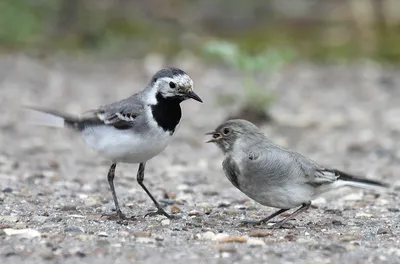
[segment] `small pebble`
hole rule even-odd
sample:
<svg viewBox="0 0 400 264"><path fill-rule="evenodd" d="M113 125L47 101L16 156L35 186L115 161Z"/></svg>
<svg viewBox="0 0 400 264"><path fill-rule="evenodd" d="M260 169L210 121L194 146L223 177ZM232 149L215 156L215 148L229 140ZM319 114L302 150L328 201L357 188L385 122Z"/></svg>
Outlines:
<svg viewBox="0 0 400 264"><path fill-rule="evenodd" d="M332 223L334 225L339 226L343 226L344 225L341 221L337 220L333 220Z"/></svg>
<svg viewBox="0 0 400 264"><path fill-rule="evenodd" d="M205 240L215 240L216 238L216 237L215 233L211 232L212 231L208 231L206 232L201 235L200 234L200 239Z"/></svg>
<svg viewBox="0 0 400 264"><path fill-rule="evenodd" d="M40 223L42 224L47 221L48 217L44 216L39 216L37 215L33 217L32 220L34 222Z"/></svg>
<svg viewBox="0 0 400 264"><path fill-rule="evenodd" d="M171 221L170 219L165 219L161 221L161 224L162 226L166 226L170 225Z"/></svg>
<svg viewBox="0 0 400 264"><path fill-rule="evenodd" d="M97 235L100 237L108 237L108 234L105 232L99 232Z"/></svg>
<svg viewBox="0 0 400 264"><path fill-rule="evenodd" d="M230 258L231 257L231 253L229 252L221 252L221 258Z"/></svg>
<svg viewBox="0 0 400 264"><path fill-rule="evenodd" d="M355 201L362 200L363 196L363 193L361 192L356 192L358 193L353 193L345 196L342 198L341 199L341 200L348 201Z"/></svg>
<svg viewBox="0 0 400 264"><path fill-rule="evenodd" d="M324 212L324 213L329 214L336 214L334 215L342 216L342 211L338 209L326 209Z"/></svg>
<svg viewBox="0 0 400 264"><path fill-rule="evenodd" d="M216 233L215 240L216 240L230 236L226 233L218 233L217 235Z"/></svg>
<svg viewBox="0 0 400 264"><path fill-rule="evenodd" d="M350 235L345 235L341 237L340 240L340 241L344 242L348 242L356 240L358 240L358 237L357 237Z"/></svg>
<svg viewBox="0 0 400 264"><path fill-rule="evenodd" d="M235 205L234 208L238 210L243 210L247 209L247 206L245 205L237 204L239 205Z"/></svg>
<svg viewBox="0 0 400 264"><path fill-rule="evenodd" d="M390 234L391 233L390 229L386 228L380 228L377 230L377 234L380 234L378 235L383 234Z"/></svg>
<svg viewBox="0 0 400 264"><path fill-rule="evenodd" d="M70 227L66 227L64 230L64 232L80 233L84 233L85 232L83 228L82 227L74 226L68 226Z"/></svg>
<svg viewBox="0 0 400 264"><path fill-rule="evenodd" d="M86 218L86 216L82 215L74 214L70 214L72 215L68 215L69 217L76 218Z"/></svg>
<svg viewBox="0 0 400 264"><path fill-rule="evenodd" d="M249 233L250 238L251 237L262 237L273 236L273 233L269 231L265 230L256 230Z"/></svg>
<svg viewBox="0 0 400 264"><path fill-rule="evenodd" d="M44 251L40 253L40 256L45 260L51 260L55 258L55 256L53 252L49 249L45 249L47 250L42 250Z"/></svg>
<svg viewBox="0 0 400 264"><path fill-rule="evenodd" d="M0 216L0 221L15 222L19 221L18 220L18 217L7 215L2 215L4 216Z"/></svg>
<svg viewBox="0 0 400 264"><path fill-rule="evenodd" d="M164 238L160 236L156 236L153 238L157 241L164 241Z"/></svg>
<svg viewBox="0 0 400 264"><path fill-rule="evenodd" d="M84 198L84 202L85 206L92 207L100 205L100 200L95 198L96 197L89 197L85 199Z"/></svg>
<svg viewBox="0 0 400 264"><path fill-rule="evenodd" d="M217 196L219 193L216 191L205 191L204 190L203 195L208 196Z"/></svg>
<svg viewBox="0 0 400 264"><path fill-rule="evenodd" d="M252 238L248 238L246 243L250 246L257 247L262 247L266 245L264 241L259 239Z"/></svg>
<svg viewBox="0 0 400 264"><path fill-rule="evenodd" d="M132 234L136 237L149 237L151 236L151 232L145 231L141 232L135 232Z"/></svg>
<svg viewBox="0 0 400 264"><path fill-rule="evenodd" d="M0 229L0 238L2 236L6 236L6 234L3 229Z"/></svg>
<svg viewBox="0 0 400 264"><path fill-rule="evenodd" d="M7 193L12 193L13 191L13 189L9 187L5 187L2 191L2 192Z"/></svg>
<svg viewBox="0 0 400 264"><path fill-rule="evenodd" d="M72 205L65 205L61 207L60 210L63 211L76 211L76 206Z"/></svg>
<svg viewBox="0 0 400 264"><path fill-rule="evenodd" d="M166 192L166 198L171 199L176 199L177 194L173 192Z"/></svg>
<svg viewBox="0 0 400 264"><path fill-rule="evenodd" d="M46 225L42 225L41 230L43 232L49 232L59 227L58 225L52 224L44 224Z"/></svg>
<svg viewBox="0 0 400 264"><path fill-rule="evenodd" d="M52 217L47 220L50 222L57 223L62 221L62 218L60 217Z"/></svg>
<svg viewBox="0 0 400 264"><path fill-rule="evenodd" d="M296 243L301 243L302 244L310 242L310 240L308 239L302 238L298 238L296 241Z"/></svg>
<svg viewBox="0 0 400 264"><path fill-rule="evenodd" d="M358 212L358 214L357 212L355 216L356 218L361 217L370 218L374 215L363 212Z"/></svg>
<svg viewBox="0 0 400 264"><path fill-rule="evenodd" d="M217 242L222 243L235 243L233 242L243 243L247 242L248 238L247 236L227 236L225 237L217 238Z"/></svg>
<svg viewBox="0 0 400 264"><path fill-rule="evenodd" d="M154 238L146 237L137 237L136 240L137 243L146 244L153 244L155 243L155 239Z"/></svg>
<svg viewBox="0 0 400 264"><path fill-rule="evenodd" d="M189 216L199 216L202 214L200 212L196 210L193 210L189 212L188 215Z"/></svg>
<svg viewBox="0 0 400 264"><path fill-rule="evenodd" d="M297 240L297 236L293 234L286 234L288 235L284 236L285 239L289 241L296 241Z"/></svg>
<svg viewBox="0 0 400 264"><path fill-rule="evenodd" d="M16 236L26 238L28 239L36 237L40 237L41 233L36 230L32 229L12 229L8 228L3 230L7 236Z"/></svg>
<svg viewBox="0 0 400 264"><path fill-rule="evenodd" d="M216 207L221 208L226 208L230 206L231 204L228 202L224 201L217 204L219 205Z"/></svg>
<svg viewBox="0 0 400 264"><path fill-rule="evenodd" d="M23 222L17 222L14 226L15 229L25 229L27 226L27 224Z"/></svg>
<svg viewBox="0 0 400 264"><path fill-rule="evenodd" d="M171 212L172 214L176 214L181 212L181 209L180 208L176 206L172 206L171 208Z"/></svg>
<svg viewBox="0 0 400 264"><path fill-rule="evenodd" d="M174 199L170 199L166 198L168 199L163 198L165 199L160 199L159 201L165 204L169 205L173 205L175 202L175 200Z"/></svg>
<svg viewBox="0 0 400 264"><path fill-rule="evenodd" d="M228 252L233 253L237 252L237 250L234 246L225 244L217 244L219 245L215 245L215 249L216 247L219 251L220 252Z"/></svg>

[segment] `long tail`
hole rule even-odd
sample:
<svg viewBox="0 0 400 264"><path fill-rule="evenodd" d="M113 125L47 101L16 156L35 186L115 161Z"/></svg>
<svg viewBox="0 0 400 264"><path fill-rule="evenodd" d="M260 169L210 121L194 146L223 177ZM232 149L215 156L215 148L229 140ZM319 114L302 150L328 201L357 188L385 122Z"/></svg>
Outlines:
<svg viewBox="0 0 400 264"><path fill-rule="evenodd" d="M383 188L389 188L389 185L385 183L374 180L357 177L341 171L337 170L329 170L332 172L338 177L336 182L340 185L344 185L362 188L376 190L380 190Z"/></svg>
<svg viewBox="0 0 400 264"><path fill-rule="evenodd" d="M76 129L78 129L79 124L81 120L79 117L64 113L54 110L44 108L28 106L24 108L28 111L27 122L34 125L41 125L45 126L62 128L65 127Z"/></svg>

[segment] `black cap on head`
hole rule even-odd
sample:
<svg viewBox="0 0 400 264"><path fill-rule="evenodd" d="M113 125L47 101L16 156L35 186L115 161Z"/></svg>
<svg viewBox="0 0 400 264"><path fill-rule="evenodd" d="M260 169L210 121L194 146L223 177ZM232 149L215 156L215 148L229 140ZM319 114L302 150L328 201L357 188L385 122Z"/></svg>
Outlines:
<svg viewBox="0 0 400 264"><path fill-rule="evenodd" d="M156 82L157 80L157 79L165 77L173 78L174 76L183 75L187 75L187 73L182 70L178 68L164 68L166 69L162 69L155 73L152 79L152 82Z"/></svg>

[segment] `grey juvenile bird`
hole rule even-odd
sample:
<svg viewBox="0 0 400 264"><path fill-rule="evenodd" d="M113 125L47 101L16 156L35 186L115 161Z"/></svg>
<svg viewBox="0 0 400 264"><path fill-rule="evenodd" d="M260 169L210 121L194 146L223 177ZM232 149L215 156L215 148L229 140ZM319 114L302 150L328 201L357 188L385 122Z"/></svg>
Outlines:
<svg viewBox="0 0 400 264"><path fill-rule="evenodd" d="M167 68L159 71L152 77L150 82L144 90L125 99L111 104L102 106L95 110L86 112L78 117L52 110L33 107L32 109L42 112L38 120L40 124L45 125L71 128L81 133L86 143L99 153L109 159L112 163L108 173L108 180L115 205L117 216L121 219L125 219L125 215L121 212L114 186L114 177L117 162L130 163L139 163L139 168L137 174L137 181L151 199L157 208L157 212L150 214L162 214L170 218L170 215L165 212L143 183L146 162L157 155L166 148L180 122L181 116L181 110L180 103L189 98L202 102L199 96L193 92L193 80L183 71L176 68Z"/></svg>
<svg viewBox="0 0 400 264"><path fill-rule="evenodd" d="M316 196L335 187L347 185L358 187L370 188L387 187L387 185L373 180L358 178L338 170L323 167L303 155L278 145L269 140L255 125L247 121L238 119L227 121L219 126L214 131L206 134L212 135L212 139L206 142L213 142L225 153L225 158L222 164L225 174L232 184L246 195L263 205L281 209L266 218L256 223L265 223L291 208L300 207L299 209L281 221L275 224L274 227L280 228L285 222L308 209Z"/></svg>

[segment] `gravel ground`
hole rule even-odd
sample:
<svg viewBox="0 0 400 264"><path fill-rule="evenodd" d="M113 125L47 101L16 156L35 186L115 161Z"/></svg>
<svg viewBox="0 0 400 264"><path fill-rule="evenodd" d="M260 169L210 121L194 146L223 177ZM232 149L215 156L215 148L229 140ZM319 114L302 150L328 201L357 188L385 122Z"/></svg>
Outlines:
<svg viewBox="0 0 400 264"><path fill-rule="evenodd" d="M190 100L183 103L184 116L174 141L163 153L148 162L145 181L156 197L166 205L166 210L175 214L178 218L171 221L162 216L143 218L145 214L155 207L135 181L137 165L119 165L116 174L116 188L123 212L136 219L126 223L101 218L101 214L113 210L113 204L106 177L107 170L110 164L85 147L79 136L71 131L29 126L24 123L26 116L20 109L20 104L31 104L58 108L73 113L78 113L129 95L141 89L147 83L149 76L164 62L153 56L141 61L99 63L95 62L58 60L37 61L21 55L0 58L0 191L0 263L122 263L135 262L158 263L245 263L249 262L278 263L398 263L400 258L400 207L399 203L400 179L400 75L398 69L367 63L357 65L337 66L298 64L286 68L282 75L271 79L271 87L278 96L271 110L275 123L261 127L273 140L307 155L322 164L388 182L394 185L391 191L378 194L357 189L343 188L327 194L314 201L314 206L284 229L274 230L266 226L254 228L239 226L243 219L261 219L275 210L254 203L232 186L225 177L221 169L222 155L216 146L204 144L204 133L216 127L236 106L220 107L215 99L217 93L229 92L241 95L240 83L236 74L224 68L210 67L192 58L168 62L186 70L195 81L196 91L204 100L204 105Z"/></svg>

